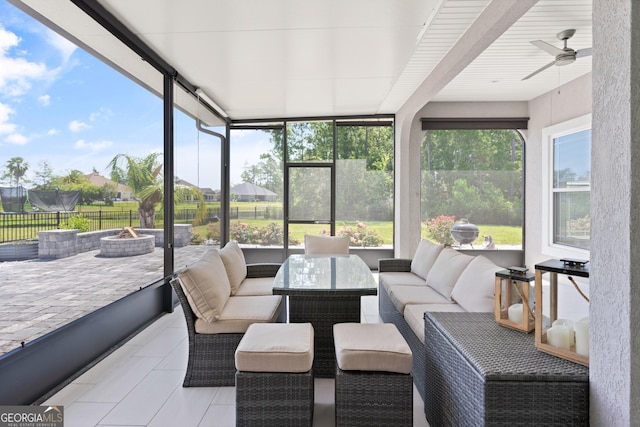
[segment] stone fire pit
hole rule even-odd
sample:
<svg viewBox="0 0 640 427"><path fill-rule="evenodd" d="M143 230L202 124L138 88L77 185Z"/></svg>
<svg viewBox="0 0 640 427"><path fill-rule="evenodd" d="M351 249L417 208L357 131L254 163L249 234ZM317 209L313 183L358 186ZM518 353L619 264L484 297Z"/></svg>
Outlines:
<svg viewBox="0 0 640 427"><path fill-rule="evenodd" d="M122 257L140 255L154 252L155 245L155 236L151 235L138 235L132 230L125 229L119 234L115 236L104 237L100 239L100 255L104 257Z"/></svg>

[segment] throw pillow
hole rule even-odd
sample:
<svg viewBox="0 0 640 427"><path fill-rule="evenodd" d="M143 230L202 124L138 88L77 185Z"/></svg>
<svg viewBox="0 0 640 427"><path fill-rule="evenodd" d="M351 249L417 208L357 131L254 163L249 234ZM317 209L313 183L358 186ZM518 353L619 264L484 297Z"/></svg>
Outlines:
<svg viewBox="0 0 640 427"><path fill-rule="evenodd" d="M230 296L230 286L223 262L217 250L213 249L205 253L203 257L178 274L182 287L192 309L197 317L211 323L218 319L223 308L227 302Z"/></svg>
<svg viewBox="0 0 640 427"><path fill-rule="evenodd" d="M219 252L221 258L223 262L229 280L231 291L231 295L235 295L238 290L240 285L247 275L247 270L246 263L243 252L236 241L229 241Z"/></svg>
<svg viewBox="0 0 640 427"><path fill-rule="evenodd" d="M463 308L469 312L493 312L495 307L494 305L495 297L495 273L505 268L498 266L484 256L478 256L473 259L462 273L458 279L450 296Z"/></svg>
<svg viewBox="0 0 640 427"><path fill-rule="evenodd" d="M411 272L424 279L426 279L429 272L438 256L444 247L442 244L436 244L426 240L422 240L419 245L411 262Z"/></svg>
<svg viewBox="0 0 640 427"><path fill-rule="evenodd" d="M451 298L451 293L458 279L464 270L474 257L460 253L454 249L448 248L444 248L440 253L429 272L426 279L426 284L435 290L443 296L449 299Z"/></svg>

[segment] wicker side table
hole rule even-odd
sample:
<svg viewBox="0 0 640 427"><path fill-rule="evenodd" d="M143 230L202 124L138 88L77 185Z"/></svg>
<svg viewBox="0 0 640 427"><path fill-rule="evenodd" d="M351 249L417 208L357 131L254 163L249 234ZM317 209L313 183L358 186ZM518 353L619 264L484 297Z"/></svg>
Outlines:
<svg viewBox="0 0 640 427"><path fill-rule="evenodd" d="M589 426L589 368L540 352L535 348L534 337L499 326L491 313L426 313L425 315L425 349L426 355L424 408L427 421L433 426L502 426L506 425Z"/></svg>

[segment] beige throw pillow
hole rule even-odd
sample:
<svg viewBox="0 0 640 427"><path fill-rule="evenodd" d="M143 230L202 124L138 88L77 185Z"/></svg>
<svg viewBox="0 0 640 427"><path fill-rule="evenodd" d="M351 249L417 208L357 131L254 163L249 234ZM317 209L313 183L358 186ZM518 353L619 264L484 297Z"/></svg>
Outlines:
<svg viewBox="0 0 640 427"><path fill-rule="evenodd" d="M495 290L495 273L505 268L498 266L484 256L476 256L469 264L459 277L453 290L451 296L461 307L470 312L494 312Z"/></svg>
<svg viewBox="0 0 640 427"><path fill-rule="evenodd" d="M229 280L231 291L231 295L235 295L238 290L240 285L247 275L247 270L246 263L243 252L236 241L229 241L219 252L221 258L223 262Z"/></svg>
<svg viewBox="0 0 640 427"><path fill-rule="evenodd" d="M444 248L440 253L428 274L426 280L426 284L438 292L443 296L450 299L452 291L458 279L464 270L474 257L460 253L454 249L448 248Z"/></svg>
<svg viewBox="0 0 640 427"><path fill-rule="evenodd" d="M422 240L419 245L411 262L411 272L424 279L426 279L429 272L438 256L444 247L442 244L436 244L426 240Z"/></svg>
<svg viewBox="0 0 640 427"><path fill-rule="evenodd" d="M349 254L349 247L350 241L348 236L334 236L312 235L305 235L304 239L305 241L305 254L312 255L345 255Z"/></svg>
<svg viewBox="0 0 640 427"><path fill-rule="evenodd" d="M218 319L223 308L227 302L230 296L230 286L224 265L217 250L212 248L199 260L194 263L178 274L183 290L192 309L197 317L211 323Z"/></svg>

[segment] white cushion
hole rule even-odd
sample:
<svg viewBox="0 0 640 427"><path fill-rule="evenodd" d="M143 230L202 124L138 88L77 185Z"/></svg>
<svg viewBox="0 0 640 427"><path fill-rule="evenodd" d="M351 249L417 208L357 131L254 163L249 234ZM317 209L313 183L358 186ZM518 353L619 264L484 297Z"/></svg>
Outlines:
<svg viewBox="0 0 640 427"><path fill-rule="evenodd" d="M311 323L254 323L247 330L237 347L235 354L235 364L238 371L259 372L308 372L312 367L314 355L314 331Z"/></svg>
<svg viewBox="0 0 640 427"><path fill-rule="evenodd" d="M247 278L243 280L238 290L236 291L235 296L246 296L269 295L273 294L274 277L259 277L255 278Z"/></svg>
<svg viewBox="0 0 640 427"><path fill-rule="evenodd" d="M236 241L229 241L219 252L225 267L226 273L229 279L231 290L231 295L235 295L240 285L247 275L247 270L246 263L243 252Z"/></svg>
<svg viewBox="0 0 640 427"><path fill-rule="evenodd" d="M459 277L453 290L451 296L455 301L467 311L474 312L494 312L495 290L495 273L505 268L498 266L484 256L476 256L469 264Z"/></svg>
<svg viewBox="0 0 640 427"><path fill-rule="evenodd" d="M177 274L180 281L182 288L191 307L197 317L203 319L208 322L215 322L221 313L230 296L230 286L224 265L217 250L213 248L204 254L202 258Z"/></svg>
<svg viewBox="0 0 640 427"><path fill-rule="evenodd" d="M448 303L449 304L442 304L434 303L432 304L410 304L405 306L404 314L404 318L408 325L419 339L421 343L425 344L424 329L424 312L466 312L460 305Z"/></svg>
<svg viewBox="0 0 640 427"><path fill-rule="evenodd" d="M439 254L426 279L426 284L438 292L446 298L450 299L451 293L458 279L469 263L473 260L473 256L463 254L451 248L444 248Z"/></svg>
<svg viewBox="0 0 640 427"><path fill-rule="evenodd" d="M429 272L438 256L444 247L442 244L436 244L426 240L422 240L419 245L411 262L411 272L417 275L423 279L426 279Z"/></svg>
<svg viewBox="0 0 640 427"><path fill-rule="evenodd" d="M305 254L315 255L324 254L322 255L338 254L342 255L349 254L349 245L350 241L348 236L334 236L312 235L305 235L304 239L305 241Z"/></svg>
<svg viewBox="0 0 640 427"><path fill-rule="evenodd" d="M359 323L338 323L333 326L336 360L340 369L345 370L394 372L407 374L411 372L413 360L411 350L395 325L382 323L363 324Z"/></svg>
<svg viewBox="0 0 640 427"><path fill-rule="evenodd" d="M379 273L378 280L380 289L388 290L390 287L398 285L417 286L426 287L426 281L423 279L412 273L406 272L385 272L383 273Z"/></svg>
<svg viewBox="0 0 640 427"><path fill-rule="evenodd" d="M412 286L396 285L394 286L390 286L388 292L390 300L399 313L403 313L406 305L411 304L441 303L446 304L454 304L449 298L444 297L432 288L425 286Z"/></svg>
<svg viewBox="0 0 640 427"><path fill-rule="evenodd" d="M213 334L218 333L244 333L252 323L272 323L277 320L282 308L282 296L278 295L267 295L265 296L233 296L229 298L217 321L213 322L208 322L202 319L196 319L195 326L196 332Z"/></svg>

